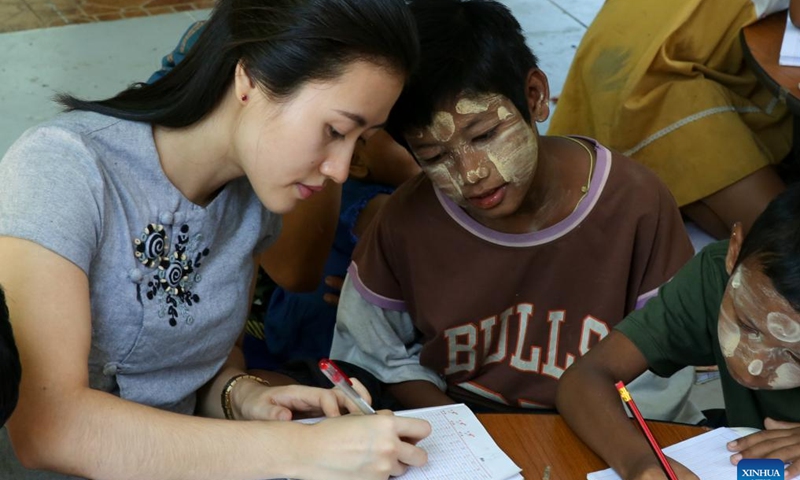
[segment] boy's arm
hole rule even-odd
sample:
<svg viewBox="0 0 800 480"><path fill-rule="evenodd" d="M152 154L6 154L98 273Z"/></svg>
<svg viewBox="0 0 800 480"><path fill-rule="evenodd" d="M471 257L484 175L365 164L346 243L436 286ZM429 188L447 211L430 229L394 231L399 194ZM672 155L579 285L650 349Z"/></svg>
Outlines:
<svg viewBox="0 0 800 480"><path fill-rule="evenodd" d="M660 464L650 448L645 438L628 418L615 385L617 381L629 382L648 369L646 358L627 337L617 331L612 331L607 337L571 366L560 379L556 399L556 405L560 413L576 434L623 478L640 478L647 471L661 472Z"/></svg>
<svg viewBox="0 0 800 480"><path fill-rule="evenodd" d="M397 383L388 384L385 389L405 408L409 409L447 405L457 403L452 399L436 385L426 380L415 380Z"/></svg>
<svg viewBox="0 0 800 480"><path fill-rule="evenodd" d="M397 398L405 407L429 406L454 403L444 396L445 383L435 372L420 364L419 357L422 346L418 343L414 326L407 312L385 310L364 300L354 286L352 278L348 275L341 293L336 325L331 350L331 358L348 362L359 366L369 371L381 381L388 384L405 385L396 392L394 387L389 387L392 394L398 393L405 398ZM407 403L404 399L417 398L416 402ZM440 395L433 393L434 388ZM425 403L427 398L432 403Z"/></svg>

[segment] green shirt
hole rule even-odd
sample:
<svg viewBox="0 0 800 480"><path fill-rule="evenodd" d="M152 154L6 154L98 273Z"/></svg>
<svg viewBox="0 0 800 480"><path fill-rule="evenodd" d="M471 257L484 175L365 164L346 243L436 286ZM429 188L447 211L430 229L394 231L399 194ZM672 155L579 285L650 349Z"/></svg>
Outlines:
<svg viewBox="0 0 800 480"><path fill-rule="evenodd" d="M651 370L660 376L668 376L686 366L718 365L729 425L763 428L764 417L787 421L800 422L800 388L784 390L752 390L741 385L730 376L720 348L717 332L718 315L725 288L729 277L725 269L725 261L728 245L726 240L708 246L697 255L668 283L661 288L658 296L650 300L644 307L630 314L615 328L633 342L646 358Z"/></svg>

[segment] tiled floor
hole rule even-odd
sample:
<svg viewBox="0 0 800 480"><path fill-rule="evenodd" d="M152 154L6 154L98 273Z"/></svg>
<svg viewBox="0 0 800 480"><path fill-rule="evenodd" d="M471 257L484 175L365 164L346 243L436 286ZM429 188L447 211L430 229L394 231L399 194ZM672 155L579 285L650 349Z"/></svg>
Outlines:
<svg viewBox="0 0 800 480"><path fill-rule="evenodd" d="M0 32L7 32L111 20L157 15L209 8L213 6L214 0L0 0Z"/></svg>
<svg viewBox="0 0 800 480"><path fill-rule="evenodd" d="M160 58L171 50L190 23L207 15L208 10L195 10L214 1L206 0L0 0L0 31L23 30L0 34L0 125L0 157L25 129L53 116L59 110L51 100L55 92L67 92L90 99L111 96L132 82L145 80L159 66ZM560 92L576 47L604 0L505 0L522 25L529 43L540 60L540 66L548 76L552 93L556 95ZM703 409L723 405L718 381L703 385L692 394ZM94 23L88 21L138 16L139 17ZM546 132L546 122L538 126L541 132ZM40 28L66 24L71 24L54 28Z"/></svg>

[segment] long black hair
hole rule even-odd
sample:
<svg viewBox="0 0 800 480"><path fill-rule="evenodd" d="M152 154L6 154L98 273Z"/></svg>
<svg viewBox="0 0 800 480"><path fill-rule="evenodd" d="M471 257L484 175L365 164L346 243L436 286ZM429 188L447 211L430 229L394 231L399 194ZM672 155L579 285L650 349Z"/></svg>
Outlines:
<svg viewBox="0 0 800 480"><path fill-rule="evenodd" d="M197 41L183 61L162 78L152 84L137 83L112 98L98 101L84 101L68 95L59 95L58 100L69 110L88 110L120 118L177 128L193 124L212 111L232 83L236 66L241 61L249 77L276 101L288 98L305 83L312 80L324 81L337 78L355 60L367 60L408 77L418 62L419 48L414 21L403 0L218 0L209 20Z"/></svg>
<svg viewBox="0 0 800 480"><path fill-rule="evenodd" d="M411 0L409 4L417 24L423 55L419 66L405 87L390 115L387 130L403 145L402 134L410 128L422 128L431 124L436 109L462 92L477 94L499 94L508 98L528 123L531 119L526 96L526 84L529 71L537 66L537 59L526 43L521 27L508 8L500 3L492 0Z"/></svg>
<svg viewBox="0 0 800 480"><path fill-rule="evenodd" d="M2 287L0 287L0 427L4 424L15 408L18 401L21 372L20 360L14 339L12 329L9 320L9 314Z"/></svg>
<svg viewBox="0 0 800 480"><path fill-rule="evenodd" d="M800 312L800 184L794 183L770 202L765 210L756 220L744 239L736 262L737 266L750 257L758 261L764 274L771 280L776 291L790 303L794 309Z"/></svg>

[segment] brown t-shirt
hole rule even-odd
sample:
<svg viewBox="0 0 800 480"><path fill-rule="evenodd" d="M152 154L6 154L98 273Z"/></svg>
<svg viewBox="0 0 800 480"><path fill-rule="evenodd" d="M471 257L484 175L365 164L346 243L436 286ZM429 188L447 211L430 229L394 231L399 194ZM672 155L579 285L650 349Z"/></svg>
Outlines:
<svg viewBox="0 0 800 480"><path fill-rule="evenodd" d="M350 281L365 301L385 310L408 311L417 332L417 340L422 346L419 363L444 377L451 396L479 397L515 407L552 407L558 378L577 356L585 353L614 327L624 316L645 303L694 253L672 195L651 171L596 144L596 165L589 191L573 213L554 226L528 234L508 234L494 231L475 221L421 175L400 186L357 245L349 272Z"/></svg>

